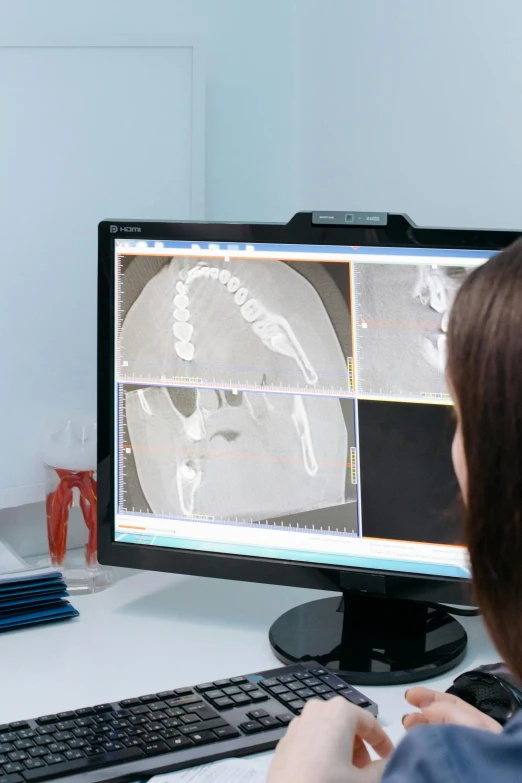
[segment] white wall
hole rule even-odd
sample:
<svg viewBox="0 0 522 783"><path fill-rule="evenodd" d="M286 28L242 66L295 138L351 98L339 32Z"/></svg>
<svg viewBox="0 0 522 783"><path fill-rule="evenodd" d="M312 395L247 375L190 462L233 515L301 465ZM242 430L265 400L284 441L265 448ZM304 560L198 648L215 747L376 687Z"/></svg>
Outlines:
<svg viewBox="0 0 522 783"><path fill-rule="evenodd" d="M17 0L16 4L0 0L0 41L17 24L29 39L50 24L58 41L71 23L80 28L100 19L100 36L110 40L116 26L129 32L140 29L140 41L181 39L201 45L206 57L206 218L221 220L287 220L298 208L365 209L407 212L418 224L493 227L520 227L522 223L522 5L520 0L266 0L76 0ZM19 531L26 518L23 512L5 510L0 518L4 530ZM28 516L45 524L43 508L32 505ZM4 454L10 444L0 441Z"/></svg>
<svg viewBox="0 0 522 783"><path fill-rule="evenodd" d="M311 209L362 209L405 212L418 224L457 226L522 228L522 2L514 0L295 0L297 100L298 192L299 207Z"/></svg>

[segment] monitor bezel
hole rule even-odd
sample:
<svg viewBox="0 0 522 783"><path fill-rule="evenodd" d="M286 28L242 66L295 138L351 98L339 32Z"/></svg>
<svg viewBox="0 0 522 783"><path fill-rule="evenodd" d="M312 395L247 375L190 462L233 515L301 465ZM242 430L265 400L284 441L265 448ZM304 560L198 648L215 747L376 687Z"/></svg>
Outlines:
<svg viewBox="0 0 522 783"><path fill-rule="evenodd" d="M338 592L353 590L405 598L469 605L473 600L470 583L466 580L439 576L277 560L263 558L116 542L114 536L115 483L114 412L115 366L114 355L115 333L115 284L114 241L121 238L204 242L305 244L411 248L488 250L499 251L520 237L520 232L510 230L464 229L418 227L405 215L388 214L385 225L364 225L356 224L334 225L314 224L312 212L299 212L287 224L183 221L167 221L106 219L98 227L98 373L97 394L98 416L98 559L101 564L198 576L291 586ZM124 231L130 228L140 231Z"/></svg>

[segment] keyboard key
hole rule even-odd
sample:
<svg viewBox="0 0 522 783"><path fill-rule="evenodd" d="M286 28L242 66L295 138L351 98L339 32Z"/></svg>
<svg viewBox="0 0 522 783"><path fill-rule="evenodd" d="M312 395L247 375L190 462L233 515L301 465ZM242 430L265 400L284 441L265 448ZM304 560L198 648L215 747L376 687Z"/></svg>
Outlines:
<svg viewBox="0 0 522 783"><path fill-rule="evenodd" d="M66 720L73 719L77 717L75 711L68 711L64 712L58 713L58 718L60 718L60 720Z"/></svg>
<svg viewBox="0 0 522 783"><path fill-rule="evenodd" d="M323 683L327 685L334 690L342 690L346 688L346 683L339 678L333 675L323 676L322 679Z"/></svg>
<svg viewBox="0 0 522 783"><path fill-rule="evenodd" d="M137 698L130 698L119 702L119 705L124 708L129 708L137 706L141 703L139 699Z"/></svg>
<svg viewBox="0 0 522 783"><path fill-rule="evenodd" d="M268 700L268 696L263 692L259 690L255 690L257 691L252 691L247 694L253 702L260 702Z"/></svg>
<svg viewBox="0 0 522 783"><path fill-rule="evenodd" d="M74 734L69 731L61 732L56 732L54 735L54 742L66 742L75 738L75 736L78 737L85 736L85 734L92 734L92 731L90 729L74 728Z"/></svg>
<svg viewBox="0 0 522 783"><path fill-rule="evenodd" d="M196 691L203 693L214 690L215 686L213 682L210 682L206 683L200 684L196 686Z"/></svg>
<svg viewBox="0 0 522 783"><path fill-rule="evenodd" d="M302 699L307 699L312 697L315 696L314 691L309 688L304 688L296 692L296 695L300 697Z"/></svg>
<svg viewBox="0 0 522 783"><path fill-rule="evenodd" d="M149 709L148 707L144 705L134 707L130 709L130 711L134 716L137 716L149 713Z"/></svg>
<svg viewBox="0 0 522 783"><path fill-rule="evenodd" d="M297 682L292 682L287 685L288 690L295 692L305 687L302 681L295 681ZM319 680L317 682L320 684Z"/></svg>
<svg viewBox="0 0 522 783"><path fill-rule="evenodd" d="M227 679L223 679L225 680L219 680L214 682L214 686L217 688L223 688L231 685L231 680Z"/></svg>
<svg viewBox="0 0 522 783"><path fill-rule="evenodd" d="M209 700L215 701L216 699L223 698L225 695L224 691L219 689L214 689L214 690L206 692L205 695Z"/></svg>
<svg viewBox="0 0 522 783"><path fill-rule="evenodd" d="M2 775L1 781L2 779L2 783L25 783L25 781L20 774L7 774L3 776Z"/></svg>
<svg viewBox="0 0 522 783"><path fill-rule="evenodd" d="M211 730L223 727L227 725L227 722L220 718L209 721L203 722L199 722L195 724L186 725L179 728L179 732L183 735L191 735L194 733L200 733L204 731Z"/></svg>
<svg viewBox="0 0 522 783"><path fill-rule="evenodd" d="M321 698L326 701L336 697L339 695L335 692L331 691L328 693L322 694Z"/></svg>
<svg viewBox="0 0 522 783"><path fill-rule="evenodd" d="M65 757L61 754L50 754L44 757L44 759L45 763L50 766L53 765L60 763L64 761L65 761Z"/></svg>
<svg viewBox="0 0 522 783"><path fill-rule="evenodd" d="M329 671L323 668L315 668L309 670L312 675L316 677L329 675Z"/></svg>
<svg viewBox="0 0 522 783"><path fill-rule="evenodd" d="M293 701L297 698L296 697L295 693L286 691L285 693L279 695L278 698L281 702L286 703Z"/></svg>
<svg viewBox="0 0 522 783"><path fill-rule="evenodd" d="M261 718L269 717L269 713L262 709L257 709L248 713L248 717L253 720L258 720Z"/></svg>
<svg viewBox="0 0 522 783"><path fill-rule="evenodd" d="M84 753L80 750L67 750L64 754L67 760L75 760L84 757Z"/></svg>
<svg viewBox="0 0 522 783"><path fill-rule="evenodd" d="M233 684L241 684L249 681L248 680L246 677L242 676L238 677L235 677L230 680Z"/></svg>
<svg viewBox="0 0 522 783"><path fill-rule="evenodd" d="M157 695L155 694L148 694L141 697L140 696L140 701L142 704L146 704L151 703L157 701Z"/></svg>
<svg viewBox="0 0 522 783"><path fill-rule="evenodd" d="M166 709L169 707L165 701L157 701L152 703L148 704L149 709L153 712L155 712Z"/></svg>
<svg viewBox="0 0 522 783"><path fill-rule="evenodd" d="M305 702L301 700L294 700L296 701L289 702L287 706L296 712L300 712L304 707L305 706Z"/></svg>
<svg viewBox="0 0 522 783"><path fill-rule="evenodd" d="M159 700L164 700L169 698L173 698L177 695L187 695L184 693L179 693L178 691L172 690L170 691L164 691L157 694ZM179 689L184 691L187 690L192 690L190 689Z"/></svg>
<svg viewBox="0 0 522 783"><path fill-rule="evenodd" d="M25 768L28 769L35 769L40 768L45 766L45 762L42 759L38 758L28 758L24 763Z"/></svg>
<svg viewBox="0 0 522 783"><path fill-rule="evenodd" d="M142 746L143 751L148 755L156 755L164 753L168 753L170 749L166 743L161 741L153 743L147 744Z"/></svg>
<svg viewBox="0 0 522 783"><path fill-rule="evenodd" d="M10 762L3 765L3 771L8 775L24 771L24 768L21 763L15 762Z"/></svg>
<svg viewBox="0 0 522 783"><path fill-rule="evenodd" d="M57 731L61 732L68 731L73 730L71 729L75 728L75 723L72 721L61 721L55 724Z"/></svg>
<svg viewBox="0 0 522 783"><path fill-rule="evenodd" d="M68 745L62 742L53 742L47 747L49 754L53 754L62 753L69 749Z"/></svg>
<svg viewBox="0 0 522 783"><path fill-rule="evenodd" d="M85 717L90 716L94 714L94 709L91 707L85 707L87 708L83 708L76 710L77 716L81 717Z"/></svg>
<svg viewBox="0 0 522 783"><path fill-rule="evenodd" d="M231 698L227 697L222 697L217 699L213 702L216 707L221 710L229 709L235 705Z"/></svg>
<svg viewBox="0 0 522 783"><path fill-rule="evenodd" d="M17 732L20 740L29 739L35 737L37 733L34 729L26 729Z"/></svg>
<svg viewBox="0 0 522 783"><path fill-rule="evenodd" d="M14 742L14 744L18 751L19 750L25 750L31 747L34 747L34 743L33 740L29 739L20 739Z"/></svg>
<svg viewBox="0 0 522 783"><path fill-rule="evenodd" d="M9 724L1 724L0 727L0 735L11 730L11 728Z"/></svg>
<svg viewBox="0 0 522 783"><path fill-rule="evenodd" d="M219 717L217 712L212 708L205 705L201 707L194 706L190 706L186 711L197 715L201 721L205 721L214 719Z"/></svg>
<svg viewBox="0 0 522 783"><path fill-rule="evenodd" d="M166 700L166 704L169 708L184 707L190 704L197 703L204 704L201 700L201 696L195 695L183 696L172 699ZM221 692L220 695L224 695Z"/></svg>
<svg viewBox="0 0 522 783"><path fill-rule="evenodd" d="M170 728L172 729L165 729L160 732L159 733L162 739L166 740L170 739L174 737L180 736L180 732L176 729L174 728ZM137 739L136 742L138 743Z"/></svg>
<svg viewBox="0 0 522 783"><path fill-rule="evenodd" d="M259 722L255 720L251 720L240 724L239 728L246 734L251 734L259 732L263 730L263 726Z"/></svg>
<svg viewBox="0 0 522 783"><path fill-rule="evenodd" d="M276 728L281 726L280 722L276 718L269 716L263 717L259 721L265 729L269 729Z"/></svg>
<svg viewBox="0 0 522 783"><path fill-rule="evenodd" d="M260 684L264 687L270 689L279 686L280 684L277 679L273 678L263 680Z"/></svg>
<svg viewBox="0 0 522 783"><path fill-rule="evenodd" d="M9 760L12 762L19 762L23 761L28 758L28 754L24 751L20 751L18 750L12 752L8 754Z"/></svg>
<svg viewBox="0 0 522 783"><path fill-rule="evenodd" d="M90 717L83 717L85 718L80 718L75 721L76 725L78 728L82 728L89 727L95 725L95 721Z"/></svg>
<svg viewBox="0 0 522 783"><path fill-rule="evenodd" d="M59 719L57 715L51 714L53 715L50 715L42 716L38 718L37 717L35 722L39 725L45 725L55 723L59 721Z"/></svg>
<svg viewBox="0 0 522 783"><path fill-rule="evenodd" d="M270 688L270 690L271 694L279 697L280 695L284 693L288 693L288 689L287 687L280 684Z"/></svg>
<svg viewBox="0 0 522 783"><path fill-rule="evenodd" d="M251 691L256 690L258 689L258 685L253 683L248 682L245 684L240 686L242 691L247 693Z"/></svg>
<svg viewBox="0 0 522 783"><path fill-rule="evenodd" d="M199 745L208 744L217 741L217 737L213 732L209 730L205 730L191 735L190 736L195 745Z"/></svg>
<svg viewBox="0 0 522 783"><path fill-rule="evenodd" d="M294 673L293 677L294 676L296 680L304 680L309 677L309 673L305 671L304 672L300 672Z"/></svg>
<svg viewBox="0 0 522 783"><path fill-rule="evenodd" d="M237 695L237 694L242 692L240 688L237 686L231 686L223 689L224 693L228 696Z"/></svg>
<svg viewBox="0 0 522 783"><path fill-rule="evenodd" d="M240 736L240 732L236 728L229 725L225 725L227 726L220 727L213 729L214 732L219 739L227 739L236 737Z"/></svg>
<svg viewBox="0 0 522 783"><path fill-rule="evenodd" d="M41 746L45 746L50 744L54 741L52 737L53 736L40 736L35 738L35 741L36 745Z"/></svg>
<svg viewBox="0 0 522 783"><path fill-rule="evenodd" d="M235 695L231 697L235 704L238 705L250 704L251 700L247 694L241 694Z"/></svg>
<svg viewBox="0 0 522 783"><path fill-rule="evenodd" d="M0 754L8 753L9 752L15 749L14 745L11 743L0 743Z"/></svg>
<svg viewBox="0 0 522 783"><path fill-rule="evenodd" d="M315 678L308 678L303 680L303 685L307 687L312 687L321 686L321 682L319 679Z"/></svg>
<svg viewBox="0 0 522 783"><path fill-rule="evenodd" d="M328 686L324 685L321 685L313 687L313 691L317 694L322 695L322 694L331 693L331 689Z"/></svg>
<svg viewBox="0 0 522 783"><path fill-rule="evenodd" d="M29 755L34 758L42 757L48 754L46 747L35 747L28 750L29 754Z"/></svg>
<svg viewBox="0 0 522 783"><path fill-rule="evenodd" d="M96 753L87 757L53 765L48 768L41 768L33 770L24 770L24 776L25 781L53 780L62 776L92 770L99 767L104 767L113 764L124 763L145 757L141 748L128 748L109 754L104 752Z"/></svg>
<svg viewBox="0 0 522 783"><path fill-rule="evenodd" d="M10 724L10 728L13 730L17 731L21 729L25 729L30 727L29 723L26 721L18 721Z"/></svg>
<svg viewBox="0 0 522 783"><path fill-rule="evenodd" d="M18 736L16 732L10 732L4 733L2 736L2 742L3 744L7 743L11 743L17 740Z"/></svg>
<svg viewBox="0 0 522 783"><path fill-rule="evenodd" d="M169 709L165 710L165 714L167 718L176 718L185 713L184 712L181 708L167 708Z"/></svg>
<svg viewBox="0 0 522 783"><path fill-rule="evenodd" d="M166 729L172 729L182 725L180 719L178 718L170 718L164 721L163 722L163 727Z"/></svg>
<svg viewBox="0 0 522 783"><path fill-rule="evenodd" d="M57 730L55 724L51 724L51 725L42 726L38 728L38 734L41 736L54 734Z"/></svg>
<svg viewBox="0 0 522 783"><path fill-rule="evenodd" d="M283 675L277 678L280 683L285 684L296 681L293 675L287 674L289 675Z"/></svg>
<svg viewBox="0 0 522 783"><path fill-rule="evenodd" d="M189 747L193 747L194 744L190 738L185 736L180 736L171 740L167 743L170 750L181 750Z"/></svg>
<svg viewBox="0 0 522 783"><path fill-rule="evenodd" d="M349 696L344 697L347 698L354 704L361 707L366 707L371 703L363 695L355 692L351 692L353 693ZM343 692L338 692L342 695L344 695Z"/></svg>
<svg viewBox="0 0 522 783"><path fill-rule="evenodd" d="M185 696L189 695L194 694L194 690L193 688L183 687L185 688L180 688L175 691L178 696ZM157 695L160 696L160 694ZM160 697L163 698L165 697Z"/></svg>
<svg viewBox="0 0 522 783"><path fill-rule="evenodd" d="M108 703L104 703L106 704L100 704L93 707L94 712L97 714L111 712L113 709L112 705Z"/></svg>

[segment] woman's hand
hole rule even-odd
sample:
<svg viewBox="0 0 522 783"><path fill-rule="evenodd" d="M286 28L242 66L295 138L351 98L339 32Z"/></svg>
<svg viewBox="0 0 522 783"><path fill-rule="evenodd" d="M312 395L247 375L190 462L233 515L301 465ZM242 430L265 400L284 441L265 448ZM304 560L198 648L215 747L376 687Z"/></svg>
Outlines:
<svg viewBox="0 0 522 783"><path fill-rule="evenodd" d="M487 730L498 733L502 732L502 726L496 721L465 702L461 699L451 694L439 692L423 687L417 686L409 689L406 693L406 700L413 706L422 711L405 715L402 720L403 726L408 729L420 724L436 724L447 723L461 725L479 729Z"/></svg>
<svg viewBox="0 0 522 783"><path fill-rule="evenodd" d="M280 742L268 774L267 783L377 783L380 779L385 766L383 761L372 762L365 743L371 746L382 759L386 759L394 749L391 741L374 717L366 711L351 704L341 696L326 702L312 699L306 706L301 716L292 721L285 736Z"/></svg>

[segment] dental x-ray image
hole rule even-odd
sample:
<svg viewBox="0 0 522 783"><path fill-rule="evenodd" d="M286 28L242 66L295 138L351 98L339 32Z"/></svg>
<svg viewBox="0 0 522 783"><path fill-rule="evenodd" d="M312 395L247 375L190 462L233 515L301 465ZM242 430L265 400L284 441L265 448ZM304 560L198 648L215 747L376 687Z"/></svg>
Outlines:
<svg viewBox="0 0 522 783"><path fill-rule="evenodd" d="M293 262L222 257L214 259L182 258L161 259L138 256L122 258L119 282L120 294L119 378L124 381L178 382L182 379L216 386L350 394L346 359L352 355L349 285L349 265L345 263Z"/></svg>
<svg viewBox="0 0 522 783"><path fill-rule="evenodd" d="M427 395L448 393L444 375L446 362L446 335L451 308L457 292L469 270L463 267L435 265L383 264L359 264L354 265L357 347L357 389L359 394L417 399Z"/></svg>
<svg viewBox="0 0 522 783"><path fill-rule="evenodd" d="M120 452L123 461L124 507L120 511L187 519L207 518L211 521L255 522L273 520L282 525L315 528L323 526L357 534L356 487L351 482L349 466L350 449L354 444L354 401L349 399L260 392L238 392L208 389L122 386L120 404L125 413ZM332 509L330 514L314 514L317 509Z"/></svg>

